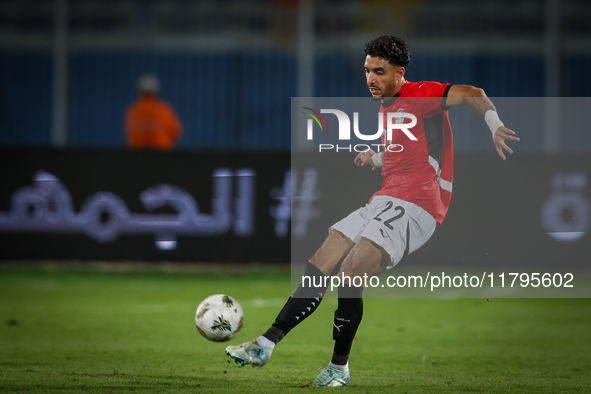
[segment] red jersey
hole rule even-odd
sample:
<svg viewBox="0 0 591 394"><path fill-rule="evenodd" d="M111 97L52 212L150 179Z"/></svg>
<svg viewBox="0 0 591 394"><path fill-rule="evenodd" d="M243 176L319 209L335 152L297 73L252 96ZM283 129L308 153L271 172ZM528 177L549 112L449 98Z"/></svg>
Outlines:
<svg viewBox="0 0 591 394"><path fill-rule="evenodd" d="M453 178L453 139L445 99L449 90L452 85L435 82L411 82L407 81L392 100L382 105L380 112L384 113L384 125L387 125L387 113L398 112L410 113L417 118L417 124L408 130L418 139L414 142L400 129L393 129L391 141L387 141L385 133L381 137L385 147L395 144L392 151L385 149L382 171L383 181L382 188L372 196L385 195L401 199L415 204L426 210L439 224L443 222L450 204ZM394 123L410 123L411 118L394 118Z"/></svg>

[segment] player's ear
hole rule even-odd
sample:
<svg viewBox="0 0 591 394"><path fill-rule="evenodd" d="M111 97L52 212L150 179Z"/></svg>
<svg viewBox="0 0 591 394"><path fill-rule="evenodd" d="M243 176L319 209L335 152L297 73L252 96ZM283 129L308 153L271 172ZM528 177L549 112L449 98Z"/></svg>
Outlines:
<svg viewBox="0 0 591 394"><path fill-rule="evenodd" d="M405 67L400 66L399 68L398 66L398 69L396 73L397 73L399 77L403 77L405 73Z"/></svg>

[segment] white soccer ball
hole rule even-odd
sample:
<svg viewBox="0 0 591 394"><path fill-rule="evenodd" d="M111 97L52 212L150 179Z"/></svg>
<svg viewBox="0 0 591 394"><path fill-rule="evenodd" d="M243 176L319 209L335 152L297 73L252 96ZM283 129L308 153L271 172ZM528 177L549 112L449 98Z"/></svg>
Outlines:
<svg viewBox="0 0 591 394"><path fill-rule="evenodd" d="M208 297L200 303L196 310L195 321L198 330L202 336L211 341L220 342L228 341L238 335L243 326L244 316L243 310L240 304L230 296L222 294L217 294Z"/></svg>

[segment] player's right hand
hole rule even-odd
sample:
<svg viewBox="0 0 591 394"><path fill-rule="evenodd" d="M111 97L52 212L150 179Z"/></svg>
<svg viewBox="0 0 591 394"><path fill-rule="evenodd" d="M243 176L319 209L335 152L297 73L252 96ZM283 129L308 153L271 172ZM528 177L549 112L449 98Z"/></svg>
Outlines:
<svg viewBox="0 0 591 394"><path fill-rule="evenodd" d="M371 148L367 150L359 153L358 154L354 160L354 164L362 167L367 165L371 165L372 167L372 171L377 169L372 160L372 156L375 154L375 150L374 152Z"/></svg>

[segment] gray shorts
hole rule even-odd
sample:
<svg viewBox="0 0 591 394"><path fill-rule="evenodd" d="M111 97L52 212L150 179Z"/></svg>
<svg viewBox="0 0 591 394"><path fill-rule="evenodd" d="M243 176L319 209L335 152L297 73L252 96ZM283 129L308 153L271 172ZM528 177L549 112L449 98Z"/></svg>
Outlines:
<svg viewBox="0 0 591 394"><path fill-rule="evenodd" d="M387 268L391 268L398 264L403 257L413 252L426 243L433 233L436 227L436 221L427 211L412 203L389 196L375 196L371 202L353 212L332 226L329 231L337 230L356 243L362 236L372 241L384 249L390 255L390 263Z"/></svg>

